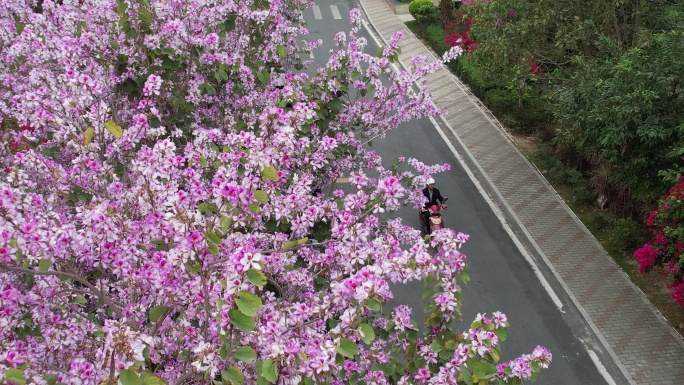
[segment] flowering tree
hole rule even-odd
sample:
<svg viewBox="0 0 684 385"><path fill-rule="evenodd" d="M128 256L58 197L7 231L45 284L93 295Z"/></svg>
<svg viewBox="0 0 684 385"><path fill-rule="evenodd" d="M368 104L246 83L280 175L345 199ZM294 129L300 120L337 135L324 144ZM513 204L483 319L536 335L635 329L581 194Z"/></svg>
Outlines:
<svg viewBox="0 0 684 385"><path fill-rule="evenodd" d="M351 12L352 31L335 35L339 48L312 77L300 72L299 53L317 45L295 40L307 32L296 20L304 1L44 0L39 14L30 0L11 0L0 3L1 80L0 103L3 142L0 148L0 327L0 381L21 384L302 383L461 383L514 382L531 379L552 360L543 346L512 361L498 364L507 324L505 314L479 315L466 332L457 333L452 326L460 314L459 281L467 279L465 256L458 250L469 236L441 229L427 242L398 219L382 220L378 214L423 203L417 188L430 174L449 169L399 158L389 170L364 144L407 120L436 113L427 94L411 87L441 65L419 57L412 60L409 71L389 70L398 53L398 34L376 57L362 52L367 42L358 36L360 14ZM426 280L430 302L425 331L421 332L406 306L387 309L382 305L393 297L387 283ZM352 181L344 191L335 188L335 181L343 175Z"/></svg>
<svg viewBox="0 0 684 385"><path fill-rule="evenodd" d="M641 274L647 272L655 265L667 265L668 276L670 280L668 287L672 290L671 296L680 306L684 306L684 227L681 222L684 215L684 177L681 177L676 185L671 189L667 195L660 199L658 209L652 211L647 219L646 224L651 231L652 239L642 247L636 250L634 256L638 259Z"/></svg>

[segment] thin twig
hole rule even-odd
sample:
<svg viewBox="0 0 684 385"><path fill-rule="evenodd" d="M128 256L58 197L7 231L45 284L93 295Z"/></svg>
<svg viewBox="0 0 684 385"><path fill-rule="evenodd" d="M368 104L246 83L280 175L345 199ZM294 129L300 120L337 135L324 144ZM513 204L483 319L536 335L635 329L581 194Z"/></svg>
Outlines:
<svg viewBox="0 0 684 385"><path fill-rule="evenodd" d="M92 293L96 296L112 309L113 312L120 318L124 318L123 313L110 297L104 294L104 292L99 289L82 277L71 273L56 271L40 271L9 266L0 266L0 269L25 273L27 274L49 276L60 276L70 278L82 284L90 289ZM131 320L127 320L130 327L137 331L139 327Z"/></svg>
<svg viewBox="0 0 684 385"><path fill-rule="evenodd" d="M194 371L191 367L191 369L183 374L178 380L175 384L176 385L181 385L189 378L194 374Z"/></svg>
<svg viewBox="0 0 684 385"><path fill-rule="evenodd" d="M314 246L321 246L331 242L331 240L321 242L313 243L307 243L300 245L295 245L292 249L285 251L282 249L273 249L258 251L259 254L269 254L277 252L288 252L300 247L307 246L309 247ZM219 264L229 261L233 257L227 257L209 263L210 267L211 266Z"/></svg>

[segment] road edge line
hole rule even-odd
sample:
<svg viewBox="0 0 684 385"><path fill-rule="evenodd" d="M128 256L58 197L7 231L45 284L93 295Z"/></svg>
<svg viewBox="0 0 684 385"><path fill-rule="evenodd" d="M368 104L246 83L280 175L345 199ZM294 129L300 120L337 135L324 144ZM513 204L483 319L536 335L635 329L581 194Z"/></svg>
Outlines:
<svg viewBox="0 0 684 385"><path fill-rule="evenodd" d="M551 263L523 224L488 176L484 171L444 116L439 115L439 117L449 129L459 145L468 156L499 200L503 204L527 239L556 279L599 341L627 382L631 385L637 385L629 372L584 308ZM520 251L532 266L536 276L541 273L534 260L530 261L531 257L522 243L512 231L501 209L497 206L476 177L461 155L456 151L451 142L432 115L430 119L438 132L453 153L476 187L500 221L502 225ZM379 46L383 45L378 37L387 44L386 40L363 18L361 23ZM592 358L600 373L602 368L606 370L596 355L597 361ZM555 303L554 297L561 301L550 287L547 293L553 293L552 299ZM407 68L401 59L397 59L403 68ZM592 350L585 347L585 351L591 356ZM549 282L544 278L542 285L547 286ZM363 4L359 3L365 15L366 13ZM606 375L614 382L611 375L606 371Z"/></svg>

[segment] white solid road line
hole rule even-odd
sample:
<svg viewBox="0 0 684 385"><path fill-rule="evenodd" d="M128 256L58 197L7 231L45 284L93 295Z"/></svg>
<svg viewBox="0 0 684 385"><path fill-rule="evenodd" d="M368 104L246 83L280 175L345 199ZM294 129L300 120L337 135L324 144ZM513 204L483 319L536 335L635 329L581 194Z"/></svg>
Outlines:
<svg viewBox="0 0 684 385"><path fill-rule="evenodd" d="M562 310L563 305L559 298L538 269L534 261L523 246L506 221L502 212L485 191L470 168L466 165L462 156L458 153L441 127L433 117L429 117L432 123L442 138L468 175L471 180L499 220L506 231L530 265L543 286L554 303L562 313L566 313ZM617 385L603 365L594 351L588 349L585 344L585 349L597 368L599 372L604 378L608 385ZM598 337L601 343L605 348L610 346L580 305L576 304L583 317ZM362 24L376 44L380 47L384 46L370 27L364 18ZM621 370L630 384L635 384L624 368L620 367ZM443 120L458 142L460 140L453 128L444 120ZM609 354L619 366L619 360L611 350ZM398 68L395 62L392 65L396 71ZM467 151L463 143L460 144Z"/></svg>
<svg viewBox="0 0 684 385"><path fill-rule="evenodd" d="M604 378L606 381L608 385L616 385L616 384L610 375L605 368L596 354L593 350L588 350L587 348L587 352L597 368L599 372Z"/></svg>
<svg viewBox="0 0 684 385"><path fill-rule="evenodd" d="M521 242L508 224L502 212L489 196L486 191L479 182L470 168L466 164L463 158L456 150L434 117L429 118L444 141L465 171L477 189L480 194L486 201L495 215L502 225L505 230L520 252L523 255L551 299L559 310L563 313L563 304L541 272ZM458 137L453 133L456 138Z"/></svg>

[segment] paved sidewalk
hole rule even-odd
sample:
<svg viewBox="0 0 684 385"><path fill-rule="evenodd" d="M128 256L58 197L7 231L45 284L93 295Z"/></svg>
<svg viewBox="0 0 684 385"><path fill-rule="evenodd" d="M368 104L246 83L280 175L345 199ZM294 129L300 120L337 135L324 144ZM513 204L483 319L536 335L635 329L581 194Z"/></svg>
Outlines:
<svg viewBox="0 0 684 385"><path fill-rule="evenodd" d="M631 384L670 385L684 384L684 342L664 320L560 198L536 169L520 152L501 126L456 77L443 67L430 78L431 89L436 103L449 111L445 119L451 141L460 151L465 161L488 191L528 249L555 277L579 310L608 353ZM407 37L402 42L401 61L405 63L415 54L430 54L426 47L411 33L383 0L358 0L375 30L385 41L396 31L402 31Z"/></svg>

